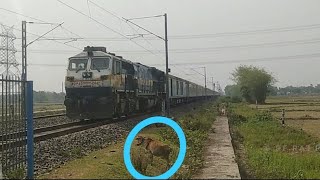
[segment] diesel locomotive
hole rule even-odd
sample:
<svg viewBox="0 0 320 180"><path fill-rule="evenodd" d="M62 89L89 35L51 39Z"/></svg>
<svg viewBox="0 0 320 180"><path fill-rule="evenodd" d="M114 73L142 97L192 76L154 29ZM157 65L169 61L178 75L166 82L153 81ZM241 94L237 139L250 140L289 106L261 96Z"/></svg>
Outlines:
<svg viewBox="0 0 320 180"><path fill-rule="evenodd" d="M105 47L94 47L86 46L83 51L76 55L69 58L68 63L67 74L65 78L65 86L66 94L64 103L66 107L66 111L67 117L74 119L99 119L123 116L138 112L143 112L156 110L160 110L165 100L166 95L165 91L166 83L165 73L155 68L138 63L134 63L119 56L117 56L113 53L107 52ZM169 75L169 96L172 104L177 104L207 97L211 97L215 95L214 91L180 78Z"/></svg>

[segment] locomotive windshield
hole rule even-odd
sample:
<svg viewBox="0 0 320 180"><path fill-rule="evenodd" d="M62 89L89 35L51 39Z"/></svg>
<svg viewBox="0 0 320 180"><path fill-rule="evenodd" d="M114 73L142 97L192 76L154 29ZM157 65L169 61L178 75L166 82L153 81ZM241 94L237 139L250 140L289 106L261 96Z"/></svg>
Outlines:
<svg viewBox="0 0 320 180"><path fill-rule="evenodd" d="M91 61L91 69L93 70L97 70L108 69L109 65L110 58L93 58Z"/></svg>
<svg viewBox="0 0 320 180"><path fill-rule="evenodd" d="M76 71L83 70L85 69L87 65L88 59L71 59L69 62L69 70L74 70Z"/></svg>

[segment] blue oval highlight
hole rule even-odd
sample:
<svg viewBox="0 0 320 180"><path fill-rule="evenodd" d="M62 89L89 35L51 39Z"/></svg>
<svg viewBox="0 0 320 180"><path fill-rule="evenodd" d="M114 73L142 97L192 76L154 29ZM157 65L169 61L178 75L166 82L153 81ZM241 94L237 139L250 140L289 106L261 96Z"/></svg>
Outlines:
<svg viewBox="0 0 320 180"><path fill-rule="evenodd" d="M168 179L178 171L184 160L186 153L186 147L187 147L185 134L184 133L181 127L174 121L169 118L160 116L154 116L156 117L151 117L144 120L137 124L132 130L129 134L125 142L123 154L124 155L124 159L125 165L127 169L132 176L137 179ZM132 142L133 142L135 137L143 128L147 126L156 123L162 123L167 125L174 129L179 139L180 144L180 148L178 156L176 161L170 169L166 172L158 176L151 177L140 174L133 166L131 160L130 153Z"/></svg>

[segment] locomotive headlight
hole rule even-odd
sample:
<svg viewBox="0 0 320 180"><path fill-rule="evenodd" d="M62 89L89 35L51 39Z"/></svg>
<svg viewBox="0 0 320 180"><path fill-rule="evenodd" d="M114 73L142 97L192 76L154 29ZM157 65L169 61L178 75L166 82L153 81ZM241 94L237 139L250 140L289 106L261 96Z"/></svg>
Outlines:
<svg viewBox="0 0 320 180"><path fill-rule="evenodd" d="M66 79L66 81L74 81L74 77L72 76L67 76Z"/></svg>
<svg viewBox="0 0 320 180"><path fill-rule="evenodd" d="M100 78L102 80L107 80L108 79L108 75L101 75Z"/></svg>

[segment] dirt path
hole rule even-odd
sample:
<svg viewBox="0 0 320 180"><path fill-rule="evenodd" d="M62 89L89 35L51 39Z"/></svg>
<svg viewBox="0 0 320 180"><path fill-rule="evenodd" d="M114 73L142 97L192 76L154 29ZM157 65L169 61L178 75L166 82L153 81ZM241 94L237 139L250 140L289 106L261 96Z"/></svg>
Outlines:
<svg viewBox="0 0 320 180"><path fill-rule="evenodd" d="M218 179L232 179L230 178L241 179L239 171L238 166L235 160L235 156L233 148L231 141L231 137L229 131L228 118L219 116L213 124L212 129L213 129L209 135L208 140L208 144L207 149L205 155L205 160L203 169L193 178L198 179L207 179L211 178Z"/></svg>

